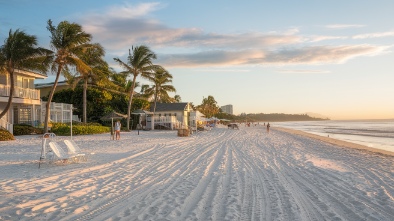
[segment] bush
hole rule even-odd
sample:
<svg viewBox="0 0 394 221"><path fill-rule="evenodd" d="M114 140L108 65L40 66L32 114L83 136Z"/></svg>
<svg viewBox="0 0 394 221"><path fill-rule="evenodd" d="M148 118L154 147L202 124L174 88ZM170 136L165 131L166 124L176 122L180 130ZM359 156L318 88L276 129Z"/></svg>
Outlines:
<svg viewBox="0 0 394 221"><path fill-rule="evenodd" d="M73 123L73 135L79 135L98 134L110 132L110 127L106 127L104 126L98 125L95 123L91 124L80 124L74 125ZM69 136L71 131L70 130L70 125L68 122L67 124L63 123L52 123L51 133L52 132L56 134L56 135L63 136Z"/></svg>
<svg viewBox="0 0 394 221"><path fill-rule="evenodd" d="M4 141L15 140L14 136L8 131L4 129L0 129L0 141Z"/></svg>
<svg viewBox="0 0 394 221"><path fill-rule="evenodd" d="M73 127L78 125L81 126L103 126L99 123L93 122L86 123L86 124L82 122L77 122L73 121ZM68 122L67 124L69 124Z"/></svg>
<svg viewBox="0 0 394 221"><path fill-rule="evenodd" d="M30 125L22 124L15 124L13 128L13 132L15 136L22 135L39 134L43 134L43 129L41 128L37 128Z"/></svg>

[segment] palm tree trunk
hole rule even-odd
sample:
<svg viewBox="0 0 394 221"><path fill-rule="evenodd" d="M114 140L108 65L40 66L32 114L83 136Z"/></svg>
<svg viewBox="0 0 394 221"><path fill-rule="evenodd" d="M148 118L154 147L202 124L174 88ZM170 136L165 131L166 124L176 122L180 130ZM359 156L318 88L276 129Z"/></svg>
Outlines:
<svg viewBox="0 0 394 221"><path fill-rule="evenodd" d="M85 79L84 78L83 93L83 121L86 125L87 121L87 81L89 80Z"/></svg>
<svg viewBox="0 0 394 221"><path fill-rule="evenodd" d="M155 90L156 88L155 92L154 103L154 108L153 113L155 114L157 99L158 95L157 84Z"/></svg>
<svg viewBox="0 0 394 221"><path fill-rule="evenodd" d="M5 108L0 114L0 119L7 113L11 106L13 97L14 89L14 70L12 69L7 69L8 73L9 71L10 79L10 92L7 104Z"/></svg>
<svg viewBox="0 0 394 221"><path fill-rule="evenodd" d="M127 130L130 130L130 125L128 124L130 124L131 108L132 101L133 97L135 84L136 80L137 74L134 74L132 86L130 92L130 97L128 105L127 118Z"/></svg>
<svg viewBox="0 0 394 221"><path fill-rule="evenodd" d="M46 106L46 112L44 126L44 132L47 133L48 133L48 124L50 116L50 104L54 94L56 87L58 83L58 80L60 76L60 73L62 69L63 65L59 65L55 81L53 85L50 93L48 99Z"/></svg>

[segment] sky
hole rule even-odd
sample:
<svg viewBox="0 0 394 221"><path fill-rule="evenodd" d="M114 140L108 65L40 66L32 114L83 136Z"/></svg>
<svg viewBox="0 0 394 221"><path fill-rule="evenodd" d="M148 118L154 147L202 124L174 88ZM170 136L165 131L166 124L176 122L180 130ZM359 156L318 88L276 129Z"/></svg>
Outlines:
<svg viewBox="0 0 394 221"><path fill-rule="evenodd" d="M234 114L249 113L284 113L288 114L317 113L335 120L354 119L385 119L394 118L394 12L394 0L373 1L367 0L325 0L275 1L261 0L257 1L221 0L212 1L204 0L129 1L61 0L0 0L0 41L3 42L10 30L20 29L38 38L40 46L49 48L50 35L46 28L48 19L52 20L54 25L65 20L80 24L86 32L92 34L94 43L100 43L106 50L106 59L110 66L121 72L120 68L114 61L115 56L125 61L129 49L134 45L146 45L158 55L154 63L163 66L173 75L173 84L184 102L192 102L196 105L201 104L203 98L212 95L220 106L232 104L234 108ZM54 81L54 76L49 72L47 81ZM139 82L148 83L139 78Z"/></svg>

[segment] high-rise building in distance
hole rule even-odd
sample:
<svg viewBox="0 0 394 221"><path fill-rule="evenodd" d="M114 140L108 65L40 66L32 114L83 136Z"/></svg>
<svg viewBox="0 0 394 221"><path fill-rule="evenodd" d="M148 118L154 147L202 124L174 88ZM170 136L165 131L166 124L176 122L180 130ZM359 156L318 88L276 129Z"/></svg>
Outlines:
<svg viewBox="0 0 394 221"><path fill-rule="evenodd" d="M233 114L233 105L229 104L229 105L222 106L220 107L221 109L224 113Z"/></svg>

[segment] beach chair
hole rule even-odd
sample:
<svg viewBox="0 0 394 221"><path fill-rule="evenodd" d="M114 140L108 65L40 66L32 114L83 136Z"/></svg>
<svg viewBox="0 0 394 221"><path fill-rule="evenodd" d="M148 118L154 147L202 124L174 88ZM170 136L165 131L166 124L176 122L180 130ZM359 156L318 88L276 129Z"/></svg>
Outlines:
<svg viewBox="0 0 394 221"><path fill-rule="evenodd" d="M50 141L49 146L52 151L54 155L57 159L61 160L62 163L67 163L70 159L73 160L74 160L74 158L67 155L64 151L59 145L59 144L55 142L51 142Z"/></svg>
<svg viewBox="0 0 394 221"><path fill-rule="evenodd" d="M64 142L66 145L68 149L68 153L69 155L74 157L78 160L88 161L85 153L82 153L81 149L79 147L74 141L70 140L64 140Z"/></svg>

